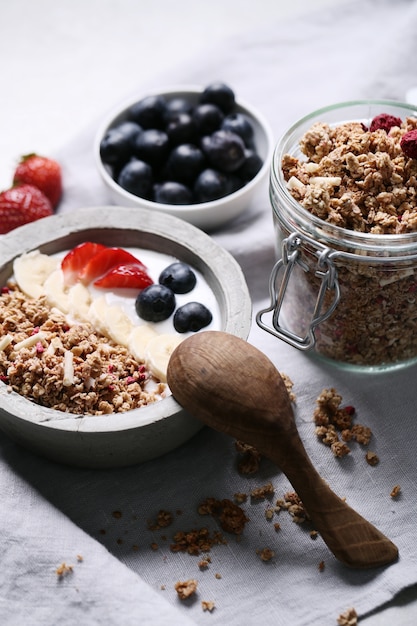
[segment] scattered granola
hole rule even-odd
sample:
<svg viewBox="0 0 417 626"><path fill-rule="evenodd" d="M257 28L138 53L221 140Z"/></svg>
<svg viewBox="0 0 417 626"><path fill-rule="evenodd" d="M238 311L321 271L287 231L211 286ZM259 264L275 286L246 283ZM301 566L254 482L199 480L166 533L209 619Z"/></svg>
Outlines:
<svg viewBox="0 0 417 626"><path fill-rule="evenodd" d="M365 456L366 460L367 463L371 466L375 466L379 463L379 459L378 455L374 452L370 451L367 451Z"/></svg>
<svg viewBox="0 0 417 626"><path fill-rule="evenodd" d="M315 432L317 436L325 445L329 446L335 457L341 458L352 452L346 442L355 441L364 446L368 446L373 433L369 427L359 424L353 424L355 412L354 406L349 405L341 408L342 396L333 388L322 390L316 401L316 407L314 411L313 417L315 424ZM366 459L368 463L372 460L372 453L368 453ZM342 440L339 439L339 433Z"/></svg>
<svg viewBox="0 0 417 626"><path fill-rule="evenodd" d="M218 532L211 533L207 528L200 528L188 532L180 531L174 534L173 542L170 546L170 550L173 552L186 552L191 555L198 555L203 552L204 553L210 552L211 548L215 545L225 544L226 542L224 536Z"/></svg>
<svg viewBox="0 0 417 626"><path fill-rule="evenodd" d="M241 441L235 441L235 447L238 453L242 454L242 458L238 462L238 471L242 474L247 475L255 473L259 470L260 463L261 459L261 455L255 447L245 443Z"/></svg>
<svg viewBox="0 0 417 626"><path fill-rule="evenodd" d="M211 562L211 560L209 556L204 557L206 558L201 559L198 563L198 565L199 569L204 570L208 568Z"/></svg>
<svg viewBox="0 0 417 626"><path fill-rule="evenodd" d="M301 500L296 492L287 492L284 496L282 503L282 507L285 508L292 517L295 523L301 524L310 519L306 510L305 509Z"/></svg>
<svg viewBox="0 0 417 626"><path fill-rule="evenodd" d="M325 568L325 563L323 560L319 562L318 568L319 572L323 572Z"/></svg>
<svg viewBox="0 0 417 626"><path fill-rule="evenodd" d="M272 560L275 555L275 552L269 548L263 548L262 550L258 550L257 553L261 560L265 562L270 562L268 561Z"/></svg>
<svg viewBox="0 0 417 626"><path fill-rule="evenodd" d="M241 535L244 529L245 525L249 520L244 511L236 504L229 499L217 500L213 498L208 498L202 502L197 511L202 515L211 515L218 519L223 530L232 534Z"/></svg>
<svg viewBox="0 0 417 626"><path fill-rule="evenodd" d="M180 600L185 600L187 599L196 593L198 584L195 579L190 579L185 581L178 581L175 585L175 589L177 593Z"/></svg>
<svg viewBox="0 0 417 626"><path fill-rule="evenodd" d="M149 521L148 526L149 530L156 531L171 525L173 521L172 513L164 510L160 510L157 515L156 521Z"/></svg>
<svg viewBox="0 0 417 626"><path fill-rule="evenodd" d="M61 578L69 574L73 573L73 567L72 565L68 565L64 562L58 566L56 570L56 572L57 576Z"/></svg>
<svg viewBox="0 0 417 626"><path fill-rule="evenodd" d="M391 491L390 496L392 498L397 498L400 494L401 490L401 486L399 485L395 485Z"/></svg>
<svg viewBox="0 0 417 626"><path fill-rule="evenodd" d="M203 611L207 611L212 612L215 608L215 603L212 601L202 601L201 603Z"/></svg>
<svg viewBox="0 0 417 626"><path fill-rule="evenodd" d="M157 382L151 391L147 389L149 374L143 364L137 362L126 349L96 332L90 324L86 323L69 326L64 316L59 311L50 308L43 296L35 300L27 297L19 290L11 286L7 291L2 291L0 298L0 335L2 339L0 350L0 375L10 388L38 404L57 410L77 414L97 415L123 412L152 403L162 397L167 386Z"/></svg>
<svg viewBox="0 0 417 626"><path fill-rule="evenodd" d="M274 495L275 490L273 484L270 482L260 487L251 490L250 495L252 499L257 500L263 500Z"/></svg>
<svg viewBox="0 0 417 626"><path fill-rule="evenodd" d="M358 618L356 610L353 608L349 608L343 613L338 617L337 622L339 626L356 626L358 622L357 623L357 618Z"/></svg>

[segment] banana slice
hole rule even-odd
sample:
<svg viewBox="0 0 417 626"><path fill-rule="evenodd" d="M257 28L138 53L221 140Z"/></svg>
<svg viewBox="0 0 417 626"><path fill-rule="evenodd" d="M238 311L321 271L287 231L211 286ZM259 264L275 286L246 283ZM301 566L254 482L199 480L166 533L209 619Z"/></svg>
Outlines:
<svg viewBox="0 0 417 626"><path fill-rule="evenodd" d="M145 361L149 369L157 378L163 382L166 382L166 376L168 363L171 355L174 350L184 338L178 335L170 334L159 334L147 343L146 350Z"/></svg>
<svg viewBox="0 0 417 626"><path fill-rule="evenodd" d="M22 255L15 259L13 266L14 277L20 289L29 297L36 298L44 294L43 286L46 279L49 275L59 267L59 263L58 259L42 254L39 250L35 250Z"/></svg>
<svg viewBox="0 0 417 626"><path fill-rule="evenodd" d="M68 293L69 314L75 319L83 321L89 321L89 309L91 302L91 296L89 290L80 282L69 288Z"/></svg>
<svg viewBox="0 0 417 626"><path fill-rule="evenodd" d="M122 308L116 305L107 305L107 308L105 312L105 323L109 336L117 343L125 347L128 347L129 339L133 326L133 325L129 318L122 309Z"/></svg>
<svg viewBox="0 0 417 626"><path fill-rule="evenodd" d="M56 269L47 277L43 285L43 290L48 302L50 306L58 308L62 313L67 314L69 311L69 300L67 291L64 285L62 269Z"/></svg>
<svg viewBox="0 0 417 626"><path fill-rule="evenodd" d="M144 362L146 358L146 347L150 340L156 337L158 334L149 324L144 324L139 326L134 326L130 334L128 341L128 349L137 361Z"/></svg>
<svg viewBox="0 0 417 626"><path fill-rule="evenodd" d="M90 322L96 331L100 333L109 338L110 337L106 323L106 312L108 305L106 301L105 296L101 296L101 297L94 299L91 303L89 307L88 314L88 318Z"/></svg>

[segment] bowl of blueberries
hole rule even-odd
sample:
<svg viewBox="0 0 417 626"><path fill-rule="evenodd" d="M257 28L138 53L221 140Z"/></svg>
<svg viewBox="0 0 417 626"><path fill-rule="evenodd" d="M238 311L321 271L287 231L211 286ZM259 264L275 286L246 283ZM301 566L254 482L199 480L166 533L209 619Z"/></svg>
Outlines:
<svg viewBox="0 0 417 626"><path fill-rule="evenodd" d="M268 175L274 143L270 126L260 113L238 99L230 86L222 82L216 82L204 87L191 86L167 88L129 101L107 117L97 133L94 148L96 162L100 176L107 188L112 201L119 206L148 208L178 217L204 230L212 230L232 220L249 207L255 194Z"/></svg>

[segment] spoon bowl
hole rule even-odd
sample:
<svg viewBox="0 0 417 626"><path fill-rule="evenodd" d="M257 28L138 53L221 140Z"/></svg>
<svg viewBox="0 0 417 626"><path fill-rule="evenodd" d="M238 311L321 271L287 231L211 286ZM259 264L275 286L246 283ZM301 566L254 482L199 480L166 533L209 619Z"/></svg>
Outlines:
<svg viewBox="0 0 417 626"><path fill-rule="evenodd" d="M221 331L206 331L187 338L173 352L168 366L167 381L176 401L196 418L211 427L257 448L260 453L274 462L285 474L302 501L315 527L335 557L348 566L363 569L386 565L398 559L398 549L390 540L331 490L314 467L299 436L287 390L279 373L271 361L261 352L242 339Z"/></svg>

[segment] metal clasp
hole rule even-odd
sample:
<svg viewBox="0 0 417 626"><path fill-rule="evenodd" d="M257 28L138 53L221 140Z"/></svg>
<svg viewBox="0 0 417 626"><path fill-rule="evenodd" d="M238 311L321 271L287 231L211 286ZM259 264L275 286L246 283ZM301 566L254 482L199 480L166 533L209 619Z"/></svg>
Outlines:
<svg viewBox="0 0 417 626"><path fill-rule="evenodd" d="M271 273L269 283L270 306L258 312L256 318L257 324L264 330L294 346L301 350L306 351L314 347L316 340L314 331L316 327L333 313L340 299L340 289L337 276L337 271L332 259L339 254L306 236L293 233L282 242L282 257L274 266ZM296 263L306 272L311 271L307 265L300 257L300 248L306 242L314 251L317 257L317 267L314 274L321 279L319 291L305 336L300 336L283 327L279 321L280 313L288 286L291 274ZM327 309L322 311L325 297L328 291L332 292L332 300ZM263 321L263 317L272 311L272 326ZM281 269L283 269L283 276L279 283L278 278Z"/></svg>

